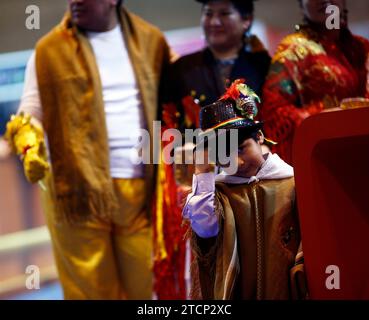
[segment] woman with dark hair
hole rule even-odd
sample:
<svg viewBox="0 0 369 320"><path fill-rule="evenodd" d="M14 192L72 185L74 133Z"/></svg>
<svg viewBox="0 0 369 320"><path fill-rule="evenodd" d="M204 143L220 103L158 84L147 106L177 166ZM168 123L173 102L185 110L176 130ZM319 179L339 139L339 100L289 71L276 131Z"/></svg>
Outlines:
<svg viewBox="0 0 369 320"><path fill-rule="evenodd" d="M260 91L270 64L270 56L258 38L250 33L253 20L254 8L253 0L196 0L202 3L201 24L204 33L207 46L202 50L182 57L173 65L170 84L171 84L170 93L173 101L179 102L185 97L192 94L193 97L199 99L202 106L218 99L224 92L227 86L237 78L245 78L247 83L256 93Z"/></svg>
<svg viewBox="0 0 369 320"><path fill-rule="evenodd" d="M304 16L304 22L301 26L297 26L297 31L282 40L273 58L271 67L263 89L263 105L260 112L264 125L265 135L279 143L273 149L288 163L292 163L292 142L295 130L306 117L320 112L325 109L339 107L343 99L354 97L369 97L369 90L367 86L369 42L365 39L352 34L348 28L347 19L347 9L345 0L299 0L300 6ZM326 12L329 5L335 5L340 14L338 29L331 29L334 16L330 17Z"/></svg>

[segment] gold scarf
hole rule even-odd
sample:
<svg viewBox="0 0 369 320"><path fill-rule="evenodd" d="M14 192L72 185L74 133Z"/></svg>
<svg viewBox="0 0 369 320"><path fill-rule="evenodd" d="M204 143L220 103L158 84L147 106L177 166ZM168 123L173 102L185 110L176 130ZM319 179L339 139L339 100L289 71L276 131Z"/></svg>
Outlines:
<svg viewBox="0 0 369 320"><path fill-rule="evenodd" d="M54 195L60 217L67 217L69 221L84 219L92 216L109 217L116 206L109 165L109 154L102 91L98 69L92 49L87 37L72 24L70 14L67 13L61 23L40 40L36 47L36 65L40 96L43 110L43 125L48 138L52 166ZM161 72L169 63L169 49L161 32L156 28L122 8L119 19L141 94L147 126L152 137L152 121L157 119L158 91ZM147 194L151 195L154 184L154 165L145 165L145 173ZM150 197L148 197L148 212L150 209Z"/></svg>
<svg viewBox="0 0 369 320"><path fill-rule="evenodd" d="M40 96L43 109L43 125L47 134L53 174L53 185L58 217L66 217L68 221L73 221L87 218L93 215L105 218L111 214L116 204L112 181L110 175L107 135L101 85L98 70L93 53L87 38L72 24L69 14L66 14L61 23L39 42L36 48L36 65Z"/></svg>

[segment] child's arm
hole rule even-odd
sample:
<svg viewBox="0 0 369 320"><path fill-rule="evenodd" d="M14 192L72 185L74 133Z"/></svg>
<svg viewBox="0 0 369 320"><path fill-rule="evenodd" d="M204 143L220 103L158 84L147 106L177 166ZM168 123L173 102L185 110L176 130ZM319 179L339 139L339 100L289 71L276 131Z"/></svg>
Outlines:
<svg viewBox="0 0 369 320"><path fill-rule="evenodd" d="M216 236L218 234L219 230L218 218L215 212L214 200L215 198L215 178L214 173L210 172L193 175L192 192L188 195L186 203L183 210L183 218L190 220L191 226L195 233L202 238L208 238Z"/></svg>
<svg viewBox="0 0 369 320"><path fill-rule="evenodd" d="M219 230L218 218L215 211L214 198L215 200L215 176L213 172L212 167L208 162L208 152L207 150L200 152L195 152L195 174L193 175L192 192L188 195L186 203L183 210L183 218L190 220L191 226L195 233L202 238L209 238L214 237L218 234ZM196 159L200 159L201 156L202 160L196 161Z"/></svg>

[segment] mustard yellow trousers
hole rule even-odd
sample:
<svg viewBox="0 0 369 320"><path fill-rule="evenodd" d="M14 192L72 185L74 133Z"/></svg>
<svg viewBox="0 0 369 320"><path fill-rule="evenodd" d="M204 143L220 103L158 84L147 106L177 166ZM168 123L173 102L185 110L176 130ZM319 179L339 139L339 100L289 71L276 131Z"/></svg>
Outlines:
<svg viewBox="0 0 369 320"><path fill-rule="evenodd" d="M65 299L152 299L152 233L150 223L147 217L145 205L146 199L144 179L114 179L114 185L120 208L119 212L109 221L102 220L95 218L77 225L57 222L55 216L52 199L47 199L47 193L44 193L44 199L47 221L51 236L53 249L60 281L64 292Z"/></svg>

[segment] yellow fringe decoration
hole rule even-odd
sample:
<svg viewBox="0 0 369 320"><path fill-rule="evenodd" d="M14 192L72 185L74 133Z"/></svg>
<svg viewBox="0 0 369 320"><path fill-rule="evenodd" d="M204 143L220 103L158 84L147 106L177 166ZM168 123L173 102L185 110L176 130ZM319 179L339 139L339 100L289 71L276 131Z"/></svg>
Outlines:
<svg viewBox="0 0 369 320"><path fill-rule="evenodd" d="M43 131L41 128L36 126L31 123L31 116L21 113L18 115L13 115L7 125L7 129L5 135L5 137L11 146L14 153L22 157L25 175L28 181L32 183L35 183L44 178L49 168L47 161L47 155Z"/></svg>
<svg viewBox="0 0 369 320"><path fill-rule="evenodd" d="M157 186L156 191L157 189L156 214L156 232L157 236L156 243L156 249L155 260L162 260L166 259L168 255L166 250L163 231L163 205L164 193L165 173L163 160L161 155L161 160L158 166ZM166 200L167 203L167 199Z"/></svg>

